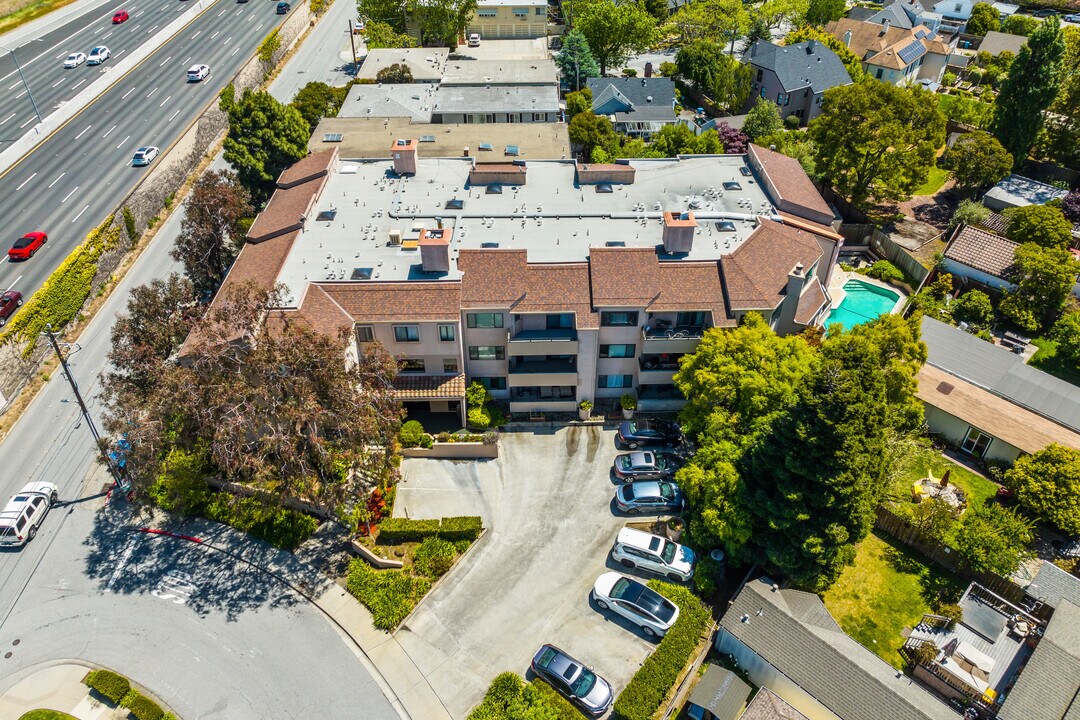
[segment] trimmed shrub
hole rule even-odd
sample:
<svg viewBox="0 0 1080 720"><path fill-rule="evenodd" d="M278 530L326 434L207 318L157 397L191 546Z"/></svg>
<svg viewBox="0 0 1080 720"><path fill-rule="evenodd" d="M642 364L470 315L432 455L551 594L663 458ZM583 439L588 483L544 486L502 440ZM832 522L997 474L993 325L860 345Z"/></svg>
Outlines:
<svg viewBox="0 0 1080 720"><path fill-rule="evenodd" d="M438 532L439 537L450 542L455 542L463 540L475 541L483 531L482 520L479 516L462 516L442 518Z"/></svg>
<svg viewBox="0 0 1080 720"><path fill-rule="evenodd" d="M467 423L469 427L480 429L486 429L492 424L491 420L491 416L486 406L470 407L467 412Z"/></svg>
<svg viewBox="0 0 1080 720"><path fill-rule="evenodd" d="M155 702L149 698L133 690L123 699L122 706L130 711L133 716L138 720L162 720L164 713L163 709Z"/></svg>
<svg viewBox="0 0 1080 720"><path fill-rule="evenodd" d="M410 576L399 570L376 570L360 559L354 559L350 565L347 583L347 590L362 603L372 614L374 626L390 632L406 618L418 602L430 588L432 582L425 578Z"/></svg>
<svg viewBox="0 0 1080 720"><path fill-rule="evenodd" d="M647 584L653 589L665 596L679 607L680 613L678 620L662 639L657 648L646 660L617 699L614 706L615 715L626 720L650 720L673 686L707 628L710 618L709 610L688 589L665 582L653 580Z"/></svg>
<svg viewBox="0 0 1080 720"><path fill-rule="evenodd" d="M414 554L414 569L421 574L434 579L438 578L447 572L453 564L457 554L454 544L439 537L429 537L424 540Z"/></svg>
<svg viewBox="0 0 1080 720"><path fill-rule="evenodd" d="M228 493L218 491L201 511L209 519L223 523L263 540L277 548L290 551L302 544L317 529L319 522L313 517L292 509L277 507L267 507L254 497L237 498Z"/></svg>
<svg viewBox="0 0 1080 720"><path fill-rule="evenodd" d="M879 260L874 263L866 274L871 277L885 281L904 281L904 276L901 270L887 260Z"/></svg>
<svg viewBox="0 0 1080 720"><path fill-rule="evenodd" d="M581 713L544 681L537 679L527 684L514 672L503 672L494 679L480 704L470 714L467 720L507 720L525 717L549 720L581 720Z"/></svg>
<svg viewBox="0 0 1080 720"><path fill-rule="evenodd" d="M421 446L423 439L426 435L423 426L419 421L414 420L410 420L403 423L399 432L399 438L403 447L408 448Z"/></svg>
<svg viewBox="0 0 1080 720"><path fill-rule="evenodd" d="M793 129L797 129L800 125L801 121L799 117L795 115L788 115L783 121L786 128L793 130Z"/></svg>
<svg viewBox="0 0 1080 720"><path fill-rule="evenodd" d="M428 537L438 535L440 521L436 519L422 519L418 520L403 518L387 518L380 523L379 530L379 540L392 543L421 541Z"/></svg>
<svg viewBox="0 0 1080 720"><path fill-rule="evenodd" d="M86 685L114 703L118 705L131 690L130 682L123 676L108 670L100 669L91 671L84 681Z"/></svg>

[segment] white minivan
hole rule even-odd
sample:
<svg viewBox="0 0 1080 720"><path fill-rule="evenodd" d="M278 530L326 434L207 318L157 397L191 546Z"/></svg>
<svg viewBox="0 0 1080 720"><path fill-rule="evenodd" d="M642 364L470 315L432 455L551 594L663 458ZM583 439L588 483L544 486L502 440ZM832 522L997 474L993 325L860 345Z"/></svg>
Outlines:
<svg viewBox="0 0 1080 720"><path fill-rule="evenodd" d="M57 500L57 488L54 484L43 481L28 483L19 493L12 497L5 508L0 513L0 545L19 547L35 537L38 529L51 507Z"/></svg>
<svg viewBox="0 0 1080 720"><path fill-rule="evenodd" d="M692 549L674 542L666 538L629 527L623 527L619 532L611 552L612 558L627 568L637 568L665 576L669 579L677 582L691 579L694 573L695 554Z"/></svg>

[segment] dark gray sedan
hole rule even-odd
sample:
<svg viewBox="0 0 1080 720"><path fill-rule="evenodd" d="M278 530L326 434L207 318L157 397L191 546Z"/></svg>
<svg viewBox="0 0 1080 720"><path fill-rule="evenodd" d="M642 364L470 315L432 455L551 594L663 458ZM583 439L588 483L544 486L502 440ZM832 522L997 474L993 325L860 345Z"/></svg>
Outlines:
<svg viewBox="0 0 1080 720"><path fill-rule="evenodd" d="M652 513L657 514L681 512L685 505L684 495L678 485L672 482L638 481L624 484L616 489L615 502L618 509L628 514Z"/></svg>
<svg viewBox="0 0 1080 720"><path fill-rule="evenodd" d="M595 716L600 716L609 709L613 701L613 690L608 682L594 673L584 665L553 645L545 644L536 653L531 663L533 672L550 684L558 691L589 714Z"/></svg>

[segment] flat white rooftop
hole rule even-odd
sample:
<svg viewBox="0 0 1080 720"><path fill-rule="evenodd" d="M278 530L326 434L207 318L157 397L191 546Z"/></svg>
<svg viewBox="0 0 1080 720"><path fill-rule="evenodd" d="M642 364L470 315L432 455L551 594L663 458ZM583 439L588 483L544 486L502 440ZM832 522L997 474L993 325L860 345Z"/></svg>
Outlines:
<svg viewBox="0 0 1080 720"><path fill-rule="evenodd" d="M599 185L575 185L575 164L570 161L528 161L525 185L502 185L500 194L491 193L488 186L468 186L472 158L420 158L416 176L397 177L391 160L344 161L331 174L315 212L333 212L333 219L318 221L309 217L284 264L278 280L287 286L295 304L308 281L352 280L355 271L373 281L459 279L456 259L459 249L495 247L527 250L529 262L581 262L588 258L590 248L616 243L631 247L662 247L663 212L693 211L698 224L691 253L664 259L715 260L734 251L756 226L758 215L773 215L773 207L757 177L750 173L742 154L655 160L631 160L636 172L634 184L609 186L610 192L598 192ZM419 250L391 244L391 231L398 231L403 241L418 239L420 228L435 228L440 219L452 231L449 274L435 275L422 273ZM461 209L447 209L450 200L461 200Z"/></svg>

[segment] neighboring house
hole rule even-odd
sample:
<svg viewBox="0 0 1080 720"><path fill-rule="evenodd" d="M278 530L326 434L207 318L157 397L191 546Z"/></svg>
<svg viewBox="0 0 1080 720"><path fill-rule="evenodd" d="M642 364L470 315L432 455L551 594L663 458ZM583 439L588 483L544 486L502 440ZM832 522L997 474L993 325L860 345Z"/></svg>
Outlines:
<svg viewBox="0 0 1080 720"><path fill-rule="evenodd" d="M1003 22L1020 10L1020 6L1015 4L1000 2L991 2L991 6L999 12L1001 22Z"/></svg>
<svg viewBox="0 0 1080 720"><path fill-rule="evenodd" d="M1053 442L1080 450L1080 388L1025 364L1021 356L997 345L984 341L957 328L925 316L921 324L922 339L928 347L928 360L918 374L918 397L924 402L926 422L931 431L958 445L962 452L990 461L1010 463L1022 454L1033 454Z"/></svg>
<svg viewBox="0 0 1080 720"><path fill-rule="evenodd" d="M842 41L851 51L863 61L864 70L873 78L896 85L902 85L925 80L940 82L949 58L956 46L956 38L945 40L923 24L910 27L897 26L887 17L878 22L857 21L845 18L825 25L825 31Z"/></svg>
<svg viewBox="0 0 1080 720"><path fill-rule="evenodd" d="M433 83L414 83L410 84L353 84L337 116L344 118L404 118L415 123L430 123L434 107L437 85Z"/></svg>
<svg viewBox="0 0 1080 720"><path fill-rule="evenodd" d="M1080 715L1080 607L1068 600L1060 600L1030 659L997 711L998 720L1073 720Z"/></svg>
<svg viewBox="0 0 1080 720"><path fill-rule="evenodd" d="M951 34L964 32L976 0L943 0L934 5L932 12L941 18L940 27L932 28L936 31Z"/></svg>
<svg viewBox="0 0 1080 720"><path fill-rule="evenodd" d="M958 720L958 716L951 708L843 632L816 594L778 587L765 577L747 582L729 605L720 623L715 647L721 654L731 654L753 684L767 688L810 720Z"/></svg>
<svg viewBox="0 0 1080 720"><path fill-rule="evenodd" d="M376 49L369 51L357 73L356 78L359 82L376 82L379 71L394 64L402 64L409 68L415 83L439 83L442 79L449 52L448 48L400 48L396 49Z"/></svg>
<svg viewBox="0 0 1080 720"><path fill-rule="evenodd" d="M908 29L915 29L921 25L934 32L938 32L941 28L943 18L939 12L925 8L918 0L892 0L885 3L882 9L870 15L866 20L872 23L880 25L887 21L893 27Z"/></svg>
<svg viewBox="0 0 1080 720"><path fill-rule="evenodd" d="M747 111L760 100L774 101L779 107L782 119L792 115L800 118L800 124L805 125L821 113L821 103L824 92L833 87L851 84L851 79L838 56L826 46L814 40L781 47L768 41L760 40L755 42L743 56L742 60L753 68L751 93L746 106Z"/></svg>
<svg viewBox="0 0 1080 720"><path fill-rule="evenodd" d="M686 715L692 720L737 720L745 715L743 711L751 691L751 687L731 671L709 662L705 667L705 671L698 681L685 706Z"/></svg>
<svg viewBox="0 0 1080 720"><path fill-rule="evenodd" d="M479 34L482 39L536 38L546 36L548 28L548 0L478 0L477 7L467 26L467 34Z"/></svg>
<svg viewBox="0 0 1080 720"><path fill-rule="evenodd" d="M766 687L760 687L754 697L738 720L808 720L808 718L779 696Z"/></svg>
<svg viewBox="0 0 1080 720"><path fill-rule="evenodd" d="M944 253L944 269L956 277L964 278L999 291L1011 290L1016 287L1012 281L1015 251L1019 245L1002 236L973 226L964 225L956 229Z"/></svg>
<svg viewBox="0 0 1080 720"><path fill-rule="evenodd" d="M500 85L529 86L558 86L557 66L550 58L539 59L460 60L456 59L448 61L444 69L441 85L490 86Z"/></svg>
<svg viewBox="0 0 1080 720"><path fill-rule="evenodd" d="M1011 174L992 188L983 196L982 203L991 210L999 212L1011 208L1045 204L1055 200L1062 199L1068 195L1068 191L1057 187L1015 174Z"/></svg>
<svg viewBox="0 0 1080 720"><path fill-rule="evenodd" d="M1030 583L1025 589L1026 595L1033 601L1047 605L1053 608L1059 608L1064 600L1076 606L1080 606L1080 578L1063 570L1051 562L1043 560L1040 565L1039 569Z"/></svg>
<svg viewBox="0 0 1080 720"><path fill-rule="evenodd" d="M592 109L595 114L610 117L617 132L633 136L648 137L665 126L675 124L677 120L674 109L676 103L675 86L673 80L664 77L642 78L608 78L589 78L586 85L592 92Z"/></svg>
<svg viewBox="0 0 1080 720"><path fill-rule="evenodd" d="M439 86L432 115L432 123L445 123L489 124L494 123L553 123L558 121L560 116L558 89L553 85L512 85L473 86L444 84Z"/></svg>
<svg viewBox="0 0 1080 720"><path fill-rule="evenodd" d="M988 31L981 41L978 45L977 50L981 52L985 51L995 57L1006 51L1011 53L1016 56L1022 47L1027 43L1028 38L1025 36L1017 35L995 31Z"/></svg>

